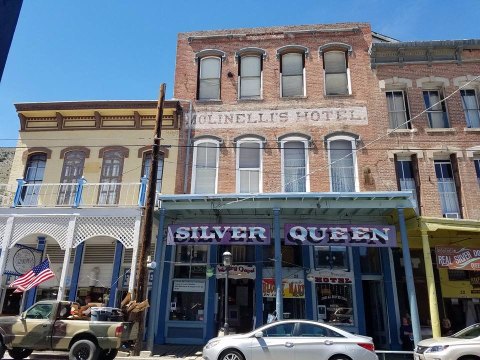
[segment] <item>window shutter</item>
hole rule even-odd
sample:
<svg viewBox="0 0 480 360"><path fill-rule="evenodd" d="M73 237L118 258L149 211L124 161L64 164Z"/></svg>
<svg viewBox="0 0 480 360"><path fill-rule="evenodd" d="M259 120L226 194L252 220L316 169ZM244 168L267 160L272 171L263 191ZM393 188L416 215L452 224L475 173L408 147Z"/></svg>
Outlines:
<svg viewBox="0 0 480 360"><path fill-rule="evenodd" d="M416 154L413 154L411 158L412 170L415 183L417 198L417 203L419 215L421 215L421 208L422 210L421 203L421 186L419 170L418 157Z"/></svg>
<svg viewBox="0 0 480 360"><path fill-rule="evenodd" d="M394 160L396 175L397 188L400 192L401 188L400 181L401 172L400 163L398 162L398 158L397 154L394 154Z"/></svg>
<svg viewBox="0 0 480 360"><path fill-rule="evenodd" d="M459 172L458 159L456 155L457 154L450 154L450 159L452 167L453 177L457 193L458 202L460 214L460 217L463 218L463 208L464 210L462 199L462 190L460 176Z"/></svg>

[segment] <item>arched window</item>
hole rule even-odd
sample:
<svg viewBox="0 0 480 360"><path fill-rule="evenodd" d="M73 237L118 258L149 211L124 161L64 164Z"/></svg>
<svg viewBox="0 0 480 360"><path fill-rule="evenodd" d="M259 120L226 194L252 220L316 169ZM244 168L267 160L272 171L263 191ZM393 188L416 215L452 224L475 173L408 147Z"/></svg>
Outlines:
<svg viewBox="0 0 480 360"><path fill-rule="evenodd" d="M156 192L160 194L162 187L163 172L164 162L164 158L163 154L159 154L157 171L156 182ZM142 170L142 177L145 176L148 178L149 176L152 163L152 152L150 151L151 152L146 152L144 153Z"/></svg>
<svg viewBox="0 0 480 360"><path fill-rule="evenodd" d="M357 174L355 150L356 149L355 138L348 136L332 136L327 139L327 146L329 158L330 180L330 187L332 192L353 192L358 191L359 187Z"/></svg>
<svg viewBox="0 0 480 360"><path fill-rule="evenodd" d="M281 61L280 65L281 71L281 96L284 97L305 96L304 76L305 58L305 54L303 53L289 52L281 55Z"/></svg>
<svg viewBox="0 0 480 360"><path fill-rule="evenodd" d="M237 163L236 176L237 180L236 183L237 192L242 193L257 193L262 192L262 144L261 140L253 138L244 138L244 139L237 141Z"/></svg>
<svg viewBox="0 0 480 360"><path fill-rule="evenodd" d="M285 137L280 140L280 144L282 157L282 188L284 192L305 192L309 191L308 159L308 142L309 140L303 137L295 136L288 137Z"/></svg>
<svg viewBox="0 0 480 360"><path fill-rule="evenodd" d="M58 205L73 205L75 195L77 186L78 179L82 178L86 154L82 151L68 151L64 156L64 162L60 182L66 185L61 185L59 191L57 202Z"/></svg>
<svg viewBox="0 0 480 360"><path fill-rule="evenodd" d="M260 99L262 92L262 58L260 55L251 54L239 57L239 99Z"/></svg>
<svg viewBox="0 0 480 360"><path fill-rule="evenodd" d="M330 51L323 53L323 58L325 81L325 95L347 95L351 93L350 88L350 80L347 57L347 53L344 51Z"/></svg>
<svg viewBox="0 0 480 360"><path fill-rule="evenodd" d="M98 201L99 205L109 205L118 204L121 186L124 158L124 153L120 150L105 150L103 154L102 172L101 172L99 196Z"/></svg>
<svg viewBox="0 0 480 360"><path fill-rule="evenodd" d="M208 56L210 57L199 58L198 93L197 100L220 100L220 89L221 67L221 57L212 57Z"/></svg>
<svg viewBox="0 0 480 360"><path fill-rule="evenodd" d="M37 204L38 198L43 180L44 176L45 169L47 157L46 153L36 153L29 155L26 166L24 175L24 179L27 183L27 186L24 187L22 193L22 205L27 206L33 206Z"/></svg>
<svg viewBox="0 0 480 360"><path fill-rule="evenodd" d="M215 139L210 139L208 138L195 141L194 146L192 180L191 192L195 194L212 194L217 192L217 186L219 151L219 141Z"/></svg>

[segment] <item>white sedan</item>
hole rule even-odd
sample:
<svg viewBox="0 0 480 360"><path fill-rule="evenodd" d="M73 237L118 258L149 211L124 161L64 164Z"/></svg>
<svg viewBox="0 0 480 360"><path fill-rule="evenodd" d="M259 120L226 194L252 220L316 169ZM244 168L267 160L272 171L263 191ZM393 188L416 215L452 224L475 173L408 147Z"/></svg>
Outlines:
<svg viewBox="0 0 480 360"><path fill-rule="evenodd" d="M246 334L225 336L212 339L206 344L203 350L203 359L208 360L310 360L379 360L374 351L374 345L371 338L352 334L332 326L312 321L300 320L285 320L266 325Z"/></svg>
<svg viewBox="0 0 480 360"><path fill-rule="evenodd" d="M480 323L468 327L451 336L429 339L421 341L416 345L414 356L414 360L475 360L480 359Z"/></svg>

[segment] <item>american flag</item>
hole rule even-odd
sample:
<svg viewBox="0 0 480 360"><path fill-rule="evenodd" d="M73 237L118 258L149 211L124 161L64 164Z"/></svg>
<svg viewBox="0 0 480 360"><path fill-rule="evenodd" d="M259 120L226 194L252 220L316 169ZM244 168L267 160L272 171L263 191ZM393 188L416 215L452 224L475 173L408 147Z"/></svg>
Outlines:
<svg viewBox="0 0 480 360"><path fill-rule="evenodd" d="M34 267L28 272L22 275L10 284L10 287L16 288L15 292L24 292L34 287L43 282L55 277L55 275L49 267L49 262L48 258L40 264Z"/></svg>

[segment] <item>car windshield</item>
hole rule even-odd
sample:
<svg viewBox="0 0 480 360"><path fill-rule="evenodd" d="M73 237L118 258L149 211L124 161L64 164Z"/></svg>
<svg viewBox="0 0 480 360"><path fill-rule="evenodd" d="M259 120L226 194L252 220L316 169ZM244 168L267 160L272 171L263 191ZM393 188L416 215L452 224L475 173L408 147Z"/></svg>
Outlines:
<svg viewBox="0 0 480 360"><path fill-rule="evenodd" d="M451 336L451 337L455 338L464 339L470 339L475 338L480 336L480 324L476 324L464 329L457 333Z"/></svg>

